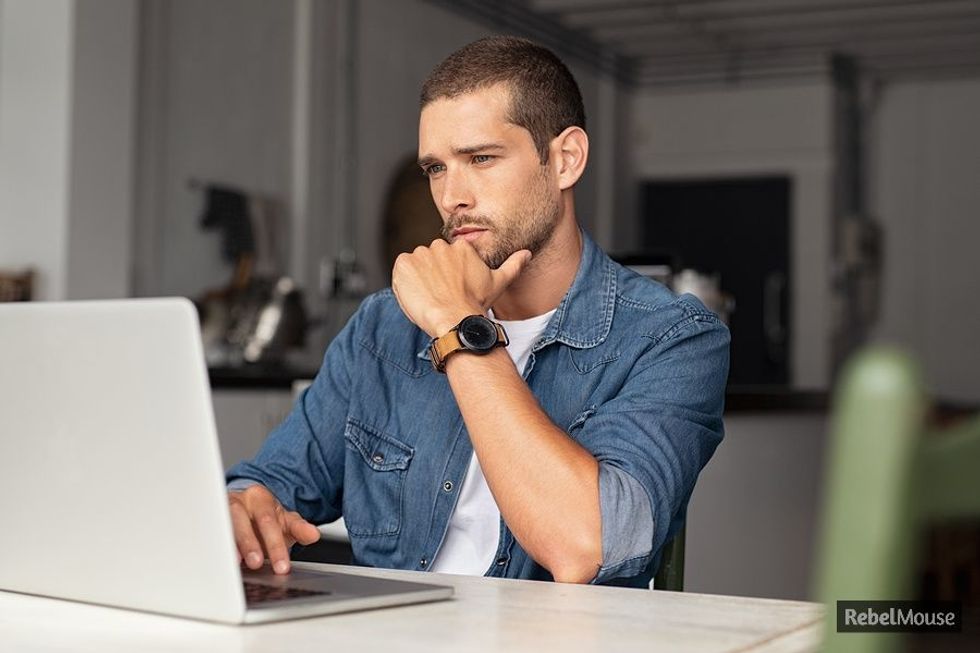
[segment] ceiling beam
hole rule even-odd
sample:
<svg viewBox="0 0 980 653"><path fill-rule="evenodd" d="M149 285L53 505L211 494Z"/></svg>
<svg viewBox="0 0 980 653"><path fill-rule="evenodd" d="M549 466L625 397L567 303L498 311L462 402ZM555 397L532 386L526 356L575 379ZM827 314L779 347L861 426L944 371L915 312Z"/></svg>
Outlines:
<svg viewBox="0 0 980 653"><path fill-rule="evenodd" d="M655 24L663 20L684 19L694 20L721 19L737 17L759 17L783 15L801 15L824 12L830 10L849 10L922 4L928 0L754 0L745 1L732 0L717 1L691 5L685 2L655 3L618 8L597 8L559 13L555 16L568 27L592 29L639 24Z"/></svg>
<svg viewBox="0 0 980 653"><path fill-rule="evenodd" d="M747 58L773 56L788 56L812 54L826 54L833 51L851 52L855 54L877 52L885 53L918 52L947 49L954 46L975 44L980 48L980 41L972 30L959 33L936 32L913 36L878 38L856 38L824 43L796 44L766 44L750 47L740 51L718 52L699 50L673 51L669 49L638 51L632 54L640 66L645 59L655 59L659 61L675 61L725 59L736 57Z"/></svg>
<svg viewBox="0 0 980 653"><path fill-rule="evenodd" d="M936 0L930 3L919 3L897 7L859 8L810 14L805 17L780 15L764 17L734 16L729 18L699 20L686 15L684 24L695 25L703 32L710 33L731 34L733 38L744 32L757 31L775 31L823 27L830 28L864 26L875 26L883 24L935 20L939 18L960 19L980 18L980 3L975 0ZM641 22L630 25L588 30L599 41L617 41L643 37L647 25Z"/></svg>

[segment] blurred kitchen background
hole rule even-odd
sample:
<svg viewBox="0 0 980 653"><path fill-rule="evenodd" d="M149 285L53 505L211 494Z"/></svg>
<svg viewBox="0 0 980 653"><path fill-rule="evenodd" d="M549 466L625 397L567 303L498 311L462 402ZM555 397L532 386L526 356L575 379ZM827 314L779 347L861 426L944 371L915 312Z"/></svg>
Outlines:
<svg viewBox="0 0 980 653"><path fill-rule="evenodd" d="M429 0L0 0L0 299L49 300L184 295L201 307L223 454L228 464L253 452L290 406L293 383L314 374L325 346L366 294L386 285L394 256L436 236L440 221L415 164L419 86L429 70L452 50L482 36L499 33L526 35L554 48L572 68L584 94L592 149L588 172L575 190L582 226L622 261L681 290L693 290L728 320L734 334L725 441L703 474L691 504L687 538L687 590L789 598L809 597L830 390L841 362L858 344L883 340L903 345L921 360L940 408L952 413L980 404L980 263L980 0L510 0L496 2ZM937 584L955 571L939 567L926 571Z"/></svg>

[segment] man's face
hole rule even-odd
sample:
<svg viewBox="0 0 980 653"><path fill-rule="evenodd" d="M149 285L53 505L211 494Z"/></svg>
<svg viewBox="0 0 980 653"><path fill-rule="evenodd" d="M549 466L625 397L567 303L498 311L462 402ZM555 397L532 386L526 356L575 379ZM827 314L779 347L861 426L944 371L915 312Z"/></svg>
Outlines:
<svg viewBox="0 0 980 653"><path fill-rule="evenodd" d="M489 267L496 269L515 251L528 248L535 255L547 244L561 216L561 197L556 174L550 165L542 165L529 130L507 122L510 97L506 84L498 85L451 98L440 98L427 105L421 112L419 138L419 163L429 178L432 195L443 219L443 235L450 243L461 237L470 241Z"/></svg>

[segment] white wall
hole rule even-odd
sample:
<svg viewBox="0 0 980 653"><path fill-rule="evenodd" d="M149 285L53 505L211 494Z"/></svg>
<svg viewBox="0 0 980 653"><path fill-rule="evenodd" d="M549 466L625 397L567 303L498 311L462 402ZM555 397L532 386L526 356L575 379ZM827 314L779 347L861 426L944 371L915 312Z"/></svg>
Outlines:
<svg viewBox="0 0 980 653"><path fill-rule="evenodd" d="M137 5L130 0L83 0L76 4L70 167L71 178L68 228L67 297L71 299L118 298L130 295L134 185L136 101Z"/></svg>
<svg viewBox="0 0 980 653"><path fill-rule="evenodd" d="M872 187L869 196L873 213L884 226L886 251L881 319L874 331L875 338L907 345L923 362L930 387L942 398L976 404L980 399L980 347L976 346L980 328L980 295L976 290L980 275L980 124L980 78L956 81L905 83L884 88L872 127Z"/></svg>
<svg viewBox="0 0 980 653"><path fill-rule="evenodd" d="M829 276L832 163L832 137L831 88L828 84L669 93L659 92L638 92L632 107L632 163L634 179L638 182L657 178L714 177L786 174L792 181L791 250L793 286L793 347L791 363L792 385L799 388L825 388L829 382L830 367ZM633 213L621 217L624 238L637 226Z"/></svg>
<svg viewBox="0 0 980 653"><path fill-rule="evenodd" d="M0 0L0 268L34 266L38 270L37 295L42 299L60 299L66 296L67 213L69 204L71 92L74 2L40 3L29 0Z"/></svg>
<svg viewBox="0 0 980 653"><path fill-rule="evenodd" d="M227 285L233 267L221 259L221 236L217 231L202 231L199 225L204 206L205 194L188 186L191 179L228 184L279 200L285 204L284 220L290 220L294 2L267 2L263 0L171 0L143 4L145 13L141 35L143 52L140 139L140 181L136 246L140 256L135 288L138 294L171 294L196 296L206 289ZM288 222L282 235L289 236Z"/></svg>
<svg viewBox="0 0 980 653"><path fill-rule="evenodd" d="M130 257L134 101L135 5L127 0L36 2L29 0L0 0L0 267L17 268L30 266L38 270L37 298L49 300L123 296L127 294Z"/></svg>

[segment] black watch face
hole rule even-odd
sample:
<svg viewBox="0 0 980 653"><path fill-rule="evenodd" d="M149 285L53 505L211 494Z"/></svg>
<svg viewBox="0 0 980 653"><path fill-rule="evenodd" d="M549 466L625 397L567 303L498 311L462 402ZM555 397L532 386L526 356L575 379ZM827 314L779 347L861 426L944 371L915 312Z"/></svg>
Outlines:
<svg viewBox="0 0 980 653"><path fill-rule="evenodd" d="M480 316L471 316L464 319L460 324L458 330L458 336L462 344L468 349L479 352L488 351L494 347L497 342L497 332L493 323L487 318Z"/></svg>

